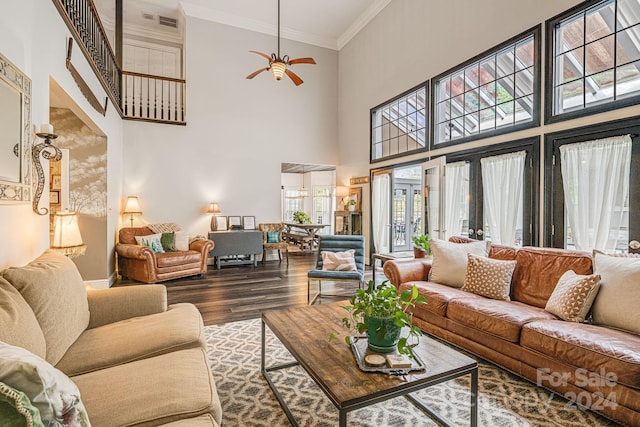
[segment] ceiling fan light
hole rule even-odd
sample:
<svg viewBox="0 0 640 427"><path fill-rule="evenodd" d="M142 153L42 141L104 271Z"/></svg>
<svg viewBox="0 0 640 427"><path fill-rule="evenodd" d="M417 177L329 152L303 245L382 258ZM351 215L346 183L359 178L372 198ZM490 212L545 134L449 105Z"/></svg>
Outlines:
<svg viewBox="0 0 640 427"><path fill-rule="evenodd" d="M286 68L286 64L282 62L273 62L271 65L271 69L274 76L276 80L281 80L285 72Z"/></svg>

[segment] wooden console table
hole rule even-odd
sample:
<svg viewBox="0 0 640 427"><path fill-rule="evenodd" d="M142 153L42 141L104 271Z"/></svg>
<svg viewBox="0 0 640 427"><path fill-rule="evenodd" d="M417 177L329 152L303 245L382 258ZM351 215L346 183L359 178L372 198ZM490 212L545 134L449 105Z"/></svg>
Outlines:
<svg viewBox="0 0 640 427"><path fill-rule="evenodd" d="M235 230L231 231L211 231L207 237L215 243L214 249L208 254L215 259L216 268L220 269L222 265L244 265L251 264L255 267L257 263L256 255L262 253L263 244L262 239L262 232L257 230Z"/></svg>

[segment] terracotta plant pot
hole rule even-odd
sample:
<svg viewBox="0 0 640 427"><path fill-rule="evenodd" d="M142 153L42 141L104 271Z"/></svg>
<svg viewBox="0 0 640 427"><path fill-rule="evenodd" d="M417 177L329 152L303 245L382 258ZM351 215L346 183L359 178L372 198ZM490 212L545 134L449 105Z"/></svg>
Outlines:
<svg viewBox="0 0 640 427"><path fill-rule="evenodd" d="M414 257L417 258L425 258L426 256L426 251L423 250L423 249L416 247L413 248L414 252Z"/></svg>

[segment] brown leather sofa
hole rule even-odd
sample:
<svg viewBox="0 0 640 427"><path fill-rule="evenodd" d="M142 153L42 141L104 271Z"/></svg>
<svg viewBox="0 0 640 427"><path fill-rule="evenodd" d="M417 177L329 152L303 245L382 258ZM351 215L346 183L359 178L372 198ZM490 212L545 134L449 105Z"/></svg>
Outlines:
<svg viewBox="0 0 640 427"><path fill-rule="evenodd" d="M489 254L490 258L516 261L511 287L511 301L493 300L454 288L428 281L431 259L391 260L384 263L384 273L391 283L403 290L415 283L429 303L414 310L414 322L423 330L477 355L568 399L573 409L580 405L625 425L640 426L640 335L593 324L567 322L546 311L544 307L561 275L568 270L573 270L578 274L592 274L592 260L588 253L567 250L529 247L518 249L493 244ZM471 241L464 238L451 238L459 243Z"/></svg>
<svg viewBox="0 0 640 427"><path fill-rule="evenodd" d="M135 227L131 228L122 228L119 232L119 241L115 248L118 258L119 273L123 277L146 283L154 283L178 278L204 274L207 270L207 260L209 252L214 249L214 242L206 239L196 240L190 243L188 251L183 251L156 253L150 248L136 243L135 236L140 236L154 234L152 230L147 227Z"/></svg>

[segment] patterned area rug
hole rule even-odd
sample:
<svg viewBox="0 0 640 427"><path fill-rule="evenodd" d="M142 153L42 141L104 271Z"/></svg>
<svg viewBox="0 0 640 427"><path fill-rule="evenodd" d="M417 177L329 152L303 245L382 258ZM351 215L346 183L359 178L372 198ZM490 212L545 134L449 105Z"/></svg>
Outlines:
<svg viewBox="0 0 640 427"><path fill-rule="evenodd" d="M287 418L260 371L260 319L251 320L206 327L207 352L223 407L223 423L224 427L247 426L290 426ZM594 414L579 409L553 394L488 363L479 363L479 426L519 426L615 426L616 424ZM296 367L272 372L275 381L300 426L338 426L338 411L302 368ZM436 424L404 398L396 398L376 405L350 412L348 416L348 426L435 426ZM418 393L425 402L456 425L469 426L469 376L431 387ZM293 360L289 353L269 331L267 335L267 366Z"/></svg>

